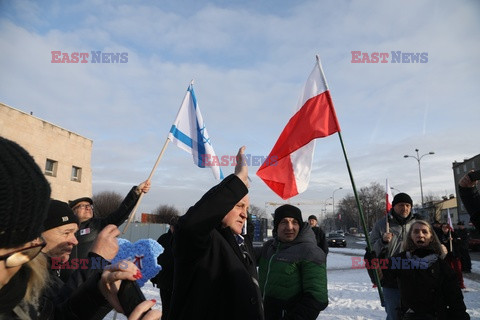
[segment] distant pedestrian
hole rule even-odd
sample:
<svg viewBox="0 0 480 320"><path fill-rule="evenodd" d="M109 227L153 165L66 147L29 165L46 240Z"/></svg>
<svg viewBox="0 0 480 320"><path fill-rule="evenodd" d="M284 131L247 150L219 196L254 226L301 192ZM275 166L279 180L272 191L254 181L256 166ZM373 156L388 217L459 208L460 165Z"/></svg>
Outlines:
<svg viewBox="0 0 480 320"><path fill-rule="evenodd" d="M329 251L328 242L327 242L325 233L322 228L318 225L318 223L317 219L315 215L311 215L308 217L308 221L314 233L316 238L317 244L324 252L327 255Z"/></svg>

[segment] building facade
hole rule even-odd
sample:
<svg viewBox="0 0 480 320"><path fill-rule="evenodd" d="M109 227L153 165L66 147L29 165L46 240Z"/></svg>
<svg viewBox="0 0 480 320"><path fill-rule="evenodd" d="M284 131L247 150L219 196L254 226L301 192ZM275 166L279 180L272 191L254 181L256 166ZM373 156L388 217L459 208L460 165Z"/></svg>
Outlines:
<svg viewBox="0 0 480 320"><path fill-rule="evenodd" d="M0 102L0 136L16 142L28 151L44 173L51 186L52 192L51 198L66 201L92 195L92 181L91 158L93 141L84 137L29 114L16 109Z"/></svg>
<svg viewBox="0 0 480 320"><path fill-rule="evenodd" d="M458 210L459 220L463 221L467 224L469 222L470 218L459 196L459 191L458 184L460 180L464 175L472 170L480 170L480 154L479 154L469 159L466 159L462 162L458 162L456 161L452 163L452 166L456 191L456 193L458 200Z"/></svg>

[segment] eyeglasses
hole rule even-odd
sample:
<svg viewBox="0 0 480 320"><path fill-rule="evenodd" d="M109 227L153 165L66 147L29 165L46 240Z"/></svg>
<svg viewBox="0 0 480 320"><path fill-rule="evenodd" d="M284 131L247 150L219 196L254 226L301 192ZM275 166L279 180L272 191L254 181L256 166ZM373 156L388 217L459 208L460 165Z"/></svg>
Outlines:
<svg viewBox="0 0 480 320"><path fill-rule="evenodd" d="M38 244L25 248L20 249L7 254L0 257L0 261L4 260L7 268L16 267L21 265L35 258L47 244L44 241L43 243Z"/></svg>
<svg viewBox="0 0 480 320"><path fill-rule="evenodd" d="M79 209L89 209L93 210L93 205L87 204L81 204L83 205L79 205L74 208L74 210Z"/></svg>

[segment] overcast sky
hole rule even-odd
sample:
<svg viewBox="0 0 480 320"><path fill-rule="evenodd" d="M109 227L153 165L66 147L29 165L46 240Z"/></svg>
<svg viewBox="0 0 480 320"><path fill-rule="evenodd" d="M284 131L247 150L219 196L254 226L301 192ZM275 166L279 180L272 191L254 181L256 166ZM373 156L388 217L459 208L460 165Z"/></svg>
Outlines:
<svg viewBox="0 0 480 320"><path fill-rule="evenodd" d="M94 193L111 190L126 194L130 187L147 178L163 145L191 79L195 79L195 93L217 156L234 155L242 144L247 146L247 154L266 157L294 111L302 88L315 63L315 54L320 56L334 103L357 189L376 181L383 186L386 178L394 188L410 194L416 203L421 202L417 160L402 155L435 152L421 160L424 195L441 196L454 193L452 163L479 154L480 36L480 1L318 1L302 0L202 1L186 0L164 1L0 1L0 101L93 140L92 164ZM151 192L144 197L139 211L147 212L162 204L175 205L182 213L216 183L211 170L195 167L190 155L170 143L153 178ZM352 190L338 134L317 141L311 183L306 192L291 199L291 203L322 203L334 193L336 202ZM251 166L251 203L269 209L265 202L284 202L255 175L259 166ZM86 63L52 63L52 51L90 53ZM352 63L352 51L388 53L387 63ZM127 53L127 63L92 63L92 50L107 53ZM424 54L424 63L392 63L392 52ZM325 205L302 205L305 214L318 213ZM233 166L222 168L225 175L233 172Z"/></svg>

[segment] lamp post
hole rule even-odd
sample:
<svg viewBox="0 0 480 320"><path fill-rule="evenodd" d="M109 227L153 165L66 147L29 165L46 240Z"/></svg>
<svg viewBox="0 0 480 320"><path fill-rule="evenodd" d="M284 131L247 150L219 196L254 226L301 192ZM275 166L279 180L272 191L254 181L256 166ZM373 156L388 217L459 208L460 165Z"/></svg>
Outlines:
<svg viewBox="0 0 480 320"><path fill-rule="evenodd" d="M332 212L334 216L335 214L334 208L335 206L335 198L334 196L335 192L340 190L344 188L343 187L339 187L339 188L334 190L332 196Z"/></svg>
<svg viewBox="0 0 480 320"><path fill-rule="evenodd" d="M396 193L401 193L401 190L398 189L394 187L390 187L391 190L394 190L398 192Z"/></svg>
<svg viewBox="0 0 480 320"><path fill-rule="evenodd" d="M435 153L431 151L431 152L419 156L419 149L415 149L416 153L416 156L408 155L404 155L404 158L406 158L410 157L416 159L418 163L419 175L420 185L421 193L421 197L422 209L424 205L423 189L422 182L421 170L421 166L420 162L423 157L427 155L432 155Z"/></svg>

